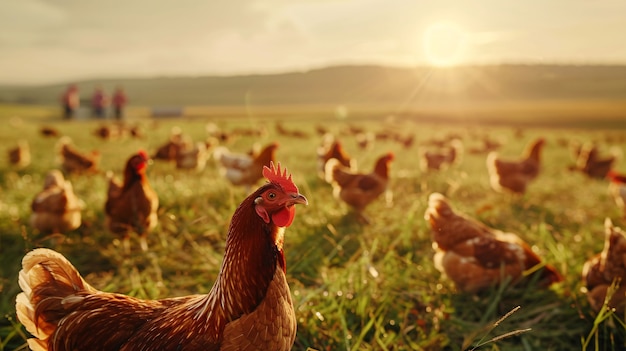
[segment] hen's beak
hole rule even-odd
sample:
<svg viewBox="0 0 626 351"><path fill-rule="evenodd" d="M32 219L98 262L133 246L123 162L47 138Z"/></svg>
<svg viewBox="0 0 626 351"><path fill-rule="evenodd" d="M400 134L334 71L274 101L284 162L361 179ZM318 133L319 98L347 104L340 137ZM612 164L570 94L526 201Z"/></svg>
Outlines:
<svg viewBox="0 0 626 351"><path fill-rule="evenodd" d="M289 206L297 204L301 204L308 205L308 201L304 195L297 193L292 193L288 195L291 197L286 201L286 205Z"/></svg>

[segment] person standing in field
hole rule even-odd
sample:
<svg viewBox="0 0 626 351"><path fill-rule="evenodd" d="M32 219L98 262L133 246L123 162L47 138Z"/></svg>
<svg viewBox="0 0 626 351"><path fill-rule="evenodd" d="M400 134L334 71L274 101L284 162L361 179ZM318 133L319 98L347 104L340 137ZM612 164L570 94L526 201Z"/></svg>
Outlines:
<svg viewBox="0 0 626 351"><path fill-rule="evenodd" d="M61 99L64 111L64 115L65 119L70 119L74 117L77 109L79 108L80 103L80 99L77 86L74 84L70 84Z"/></svg>
<svg viewBox="0 0 626 351"><path fill-rule="evenodd" d="M115 119L119 120L123 118L124 108L127 102L127 98L126 95L121 87L117 87L115 92L112 98L112 102L114 109L114 113Z"/></svg>
<svg viewBox="0 0 626 351"><path fill-rule="evenodd" d="M92 106L92 113L94 117L99 118L105 118L105 110L107 103L107 99L101 87L97 87L92 96L91 102Z"/></svg>

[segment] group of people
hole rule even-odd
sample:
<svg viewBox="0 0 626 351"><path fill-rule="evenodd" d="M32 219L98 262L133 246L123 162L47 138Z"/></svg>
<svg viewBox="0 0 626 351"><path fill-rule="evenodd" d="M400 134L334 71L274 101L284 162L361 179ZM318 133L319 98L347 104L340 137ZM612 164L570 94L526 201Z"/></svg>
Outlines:
<svg viewBox="0 0 626 351"><path fill-rule="evenodd" d="M107 109L110 103L113 108L115 119L119 120L123 118L124 108L128 100L124 91L121 87L117 87L110 99L106 94L101 87L96 87L91 99L91 106L92 116L98 118L105 118ZM80 107L80 98L78 88L75 84L71 84L62 96L62 101L65 119L70 119L74 117L78 108Z"/></svg>

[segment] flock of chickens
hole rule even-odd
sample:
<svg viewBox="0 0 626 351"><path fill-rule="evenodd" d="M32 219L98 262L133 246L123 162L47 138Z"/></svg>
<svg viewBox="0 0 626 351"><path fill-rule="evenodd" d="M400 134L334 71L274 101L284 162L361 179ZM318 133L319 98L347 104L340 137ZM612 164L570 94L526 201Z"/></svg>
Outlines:
<svg viewBox="0 0 626 351"><path fill-rule="evenodd" d="M236 186L245 186L250 195L243 200L233 215L228 233L224 257L219 276L209 294L149 301L99 291L89 285L63 256L49 249L37 249L25 255L18 282L23 291L17 298L17 317L35 337L28 340L32 350L90 349L95 350L290 350L295 339L296 319L286 278L286 267L282 244L285 228L291 225L295 216L295 205L308 203L288 173L276 160L277 142L253 148L248 153L235 153L224 146L215 126L211 126L212 136L206 142L194 143L175 128L169 139L150 156L141 149L126 161L122 182L118 181L112 172L106 172L109 182L105 209L107 229L122 239L124 251L129 254L131 233L139 234L141 250L148 250L147 236L157 225L158 195L150 185L146 172L150 159L173 161L179 168L202 169L211 156L219 166L220 173ZM455 283L457 290L474 293L506 281L520 282L532 275L543 286L562 281L563 277L555 267L545 262L517 234L502 232L454 210L449 199L439 193L431 193L424 216L432 231L435 267ZM350 157L337 137L326 134L317 151L319 177L332 187L334 196L352 209L360 222L367 224L366 208L387 191L394 155L391 151L379 155L372 172L359 172L355 159ZM44 188L32 201L31 226L43 233L66 232L80 227L82 203L73 192L71 184L59 170L51 170L45 179ZM599 312L613 283L626 278L626 233L606 219L606 237L604 250L584 264L583 276L592 308ZM533 140L518 160L507 160L498 155L493 144L485 143L486 165L491 186L495 191L523 194L541 173L541 156L545 139ZM575 149L576 161L572 168L591 177L609 179L611 192L626 216L626 176L617 174L613 169L618 157L600 157L595 146L583 145ZM65 174L99 172L100 154L79 152L66 136L58 141L60 165ZM419 166L425 171L437 171L453 165L464 152L460 139L452 138L433 149L422 150ZM17 167L25 167L31 161L26 142L9 151L10 161ZM166 320L198 320L191 330L183 323L164 340L162 325ZM626 301L626 287L619 286L607 304L612 308L624 307ZM100 314L114 315L114 325L101 325ZM83 332L97 327L99 334ZM263 178L268 182L253 190Z"/></svg>

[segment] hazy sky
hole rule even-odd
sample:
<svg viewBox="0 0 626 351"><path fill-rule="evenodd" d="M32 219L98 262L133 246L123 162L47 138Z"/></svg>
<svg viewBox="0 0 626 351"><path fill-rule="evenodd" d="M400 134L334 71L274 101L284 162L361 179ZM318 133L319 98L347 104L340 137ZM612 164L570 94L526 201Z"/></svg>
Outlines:
<svg viewBox="0 0 626 351"><path fill-rule="evenodd" d="M519 62L576 63L626 63L626 0L292 0L113 0L101 1L79 0L6 0L0 2L0 84L15 83L35 84L105 77L172 75L200 75L278 72L310 69L332 64L373 63L407 66L426 64L448 65L466 63Z"/></svg>

